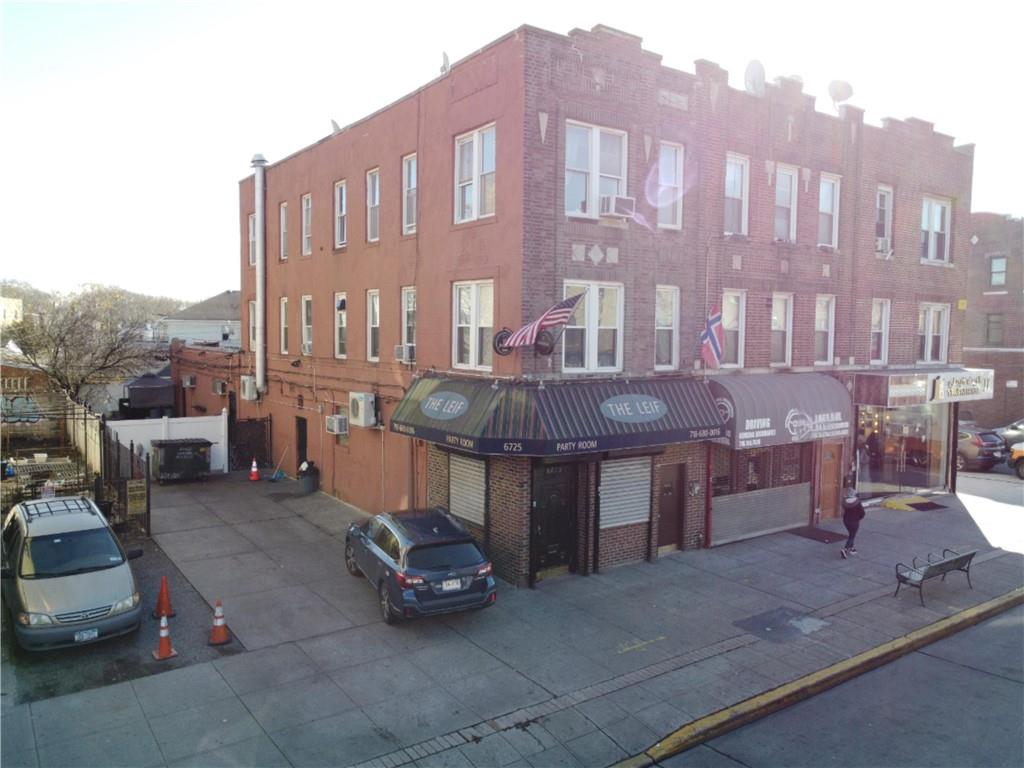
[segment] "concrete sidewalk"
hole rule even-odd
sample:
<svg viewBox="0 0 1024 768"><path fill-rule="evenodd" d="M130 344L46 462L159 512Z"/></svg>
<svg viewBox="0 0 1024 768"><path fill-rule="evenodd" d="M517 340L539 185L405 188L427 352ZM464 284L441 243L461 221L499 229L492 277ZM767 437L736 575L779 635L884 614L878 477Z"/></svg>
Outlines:
<svg viewBox="0 0 1024 768"><path fill-rule="evenodd" d="M495 609L386 627L377 618L373 590L345 573L342 556L344 529L361 514L322 494L295 496L295 483L251 483L234 476L200 485L162 487L154 492L153 528L157 542L207 600L223 599L231 628L249 652L113 686L3 709L3 765L233 765L604 766L642 751L686 723L865 651L1024 585L1024 509L974 500L969 511L954 496L933 497L943 508L925 512L870 508L858 539L859 556L840 560L841 543L827 544L787 533L607 570L595 576L551 579L532 591L502 586ZM973 591L961 573L927 584L922 608L913 589L894 597L894 563L946 548L980 550L972 571Z"/></svg>

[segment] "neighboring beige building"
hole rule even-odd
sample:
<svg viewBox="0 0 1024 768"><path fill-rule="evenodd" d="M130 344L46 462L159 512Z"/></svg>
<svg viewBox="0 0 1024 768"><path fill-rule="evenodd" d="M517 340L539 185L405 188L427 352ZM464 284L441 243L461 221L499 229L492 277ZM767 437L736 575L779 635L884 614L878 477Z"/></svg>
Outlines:
<svg viewBox="0 0 1024 768"><path fill-rule="evenodd" d="M23 317L23 303L22 299L11 298L7 297L0 297L0 328L4 328L16 322L20 321Z"/></svg>

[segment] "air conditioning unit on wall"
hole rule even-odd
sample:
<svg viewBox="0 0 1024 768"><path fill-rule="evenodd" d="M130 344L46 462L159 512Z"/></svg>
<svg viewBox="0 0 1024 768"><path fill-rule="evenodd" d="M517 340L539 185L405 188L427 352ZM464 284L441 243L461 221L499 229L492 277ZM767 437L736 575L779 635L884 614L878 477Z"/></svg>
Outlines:
<svg viewBox="0 0 1024 768"><path fill-rule="evenodd" d="M876 237L876 252L882 254L889 254L891 249L890 246L890 239L883 237Z"/></svg>
<svg viewBox="0 0 1024 768"><path fill-rule="evenodd" d="M635 199L627 196L611 195L602 195L599 199L599 216L604 217L628 219L633 217L635 213Z"/></svg>
<svg viewBox="0 0 1024 768"><path fill-rule="evenodd" d="M349 431L349 421L347 416L338 414L336 415L328 415L325 417L326 425L326 430L328 434L339 435L348 435Z"/></svg>
<svg viewBox="0 0 1024 768"><path fill-rule="evenodd" d="M240 385L241 399L250 401L257 400L259 395L257 389L255 376L251 375L242 375L240 378Z"/></svg>
<svg viewBox="0 0 1024 768"><path fill-rule="evenodd" d="M214 394L219 395L227 395L227 382L223 380L214 380L212 384L212 390Z"/></svg>
<svg viewBox="0 0 1024 768"><path fill-rule="evenodd" d="M351 392L349 398L349 421L351 425L362 427L372 427L377 426L375 396L373 393L361 392Z"/></svg>
<svg viewBox="0 0 1024 768"><path fill-rule="evenodd" d="M196 388L196 377L193 373L182 377L182 388Z"/></svg>
<svg viewBox="0 0 1024 768"><path fill-rule="evenodd" d="M416 348L415 344L400 344L394 346L394 355L396 360L407 363L413 363L416 359Z"/></svg>

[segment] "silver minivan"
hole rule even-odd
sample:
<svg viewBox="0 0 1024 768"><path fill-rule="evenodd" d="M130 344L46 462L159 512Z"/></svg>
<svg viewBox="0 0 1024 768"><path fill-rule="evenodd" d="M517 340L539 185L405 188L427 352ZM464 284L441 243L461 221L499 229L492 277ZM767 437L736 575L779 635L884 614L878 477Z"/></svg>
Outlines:
<svg viewBox="0 0 1024 768"><path fill-rule="evenodd" d="M142 550L124 551L103 514L89 498L67 497L25 501L13 507L4 522L2 533L2 578L3 598L11 614L13 630L18 644L26 650L40 650L84 644L129 633L139 628L141 617L140 599L128 560L141 556Z"/></svg>

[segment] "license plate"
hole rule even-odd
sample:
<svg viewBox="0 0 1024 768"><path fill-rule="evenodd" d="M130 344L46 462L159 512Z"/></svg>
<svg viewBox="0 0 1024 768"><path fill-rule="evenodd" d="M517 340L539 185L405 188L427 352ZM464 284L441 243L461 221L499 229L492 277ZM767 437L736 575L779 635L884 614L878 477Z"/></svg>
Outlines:
<svg viewBox="0 0 1024 768"><path fill-rule="evenodd" d="M87 642L98 638L98 628L92 628L75 632L74 639L76 643Z"/></svg>
<svg viewBox="0 0 1024 768"><path fill-rule="evenodd" d="M447 579L443 580L442 585L442 591L455 591L461 589L461 579L457 578L453 579Z"/></svg>

